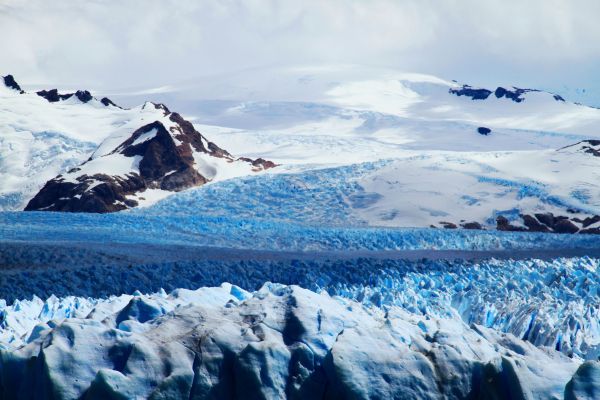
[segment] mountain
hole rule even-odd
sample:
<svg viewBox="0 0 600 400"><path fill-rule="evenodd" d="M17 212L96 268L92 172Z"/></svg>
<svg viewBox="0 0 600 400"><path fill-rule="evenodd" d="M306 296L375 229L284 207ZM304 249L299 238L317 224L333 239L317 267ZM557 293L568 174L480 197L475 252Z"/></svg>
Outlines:
<svg viewBox="0 0 600 400"><path fill-rule="evenodd" d="M129 109L118 108L110 99L97 100L85 90L64 94L49 90L30 95L11 89L6 108L23 111L22 105L12 104L18 98L38 102L29 112L40 120L35 129L58 122L66 151L48 152L46 158L23 157L21 170L30 174L27 195L16 177L14 191L6 195L21 199L20 207L30 210L117 211L138 205L149 206L164 199L157 207L163 212L176 213L180 197L192 208L211 215L229 209L252 217L257 210L268 208L264 213L293 221L298 209L311 205L303 215L304 220L327 225L343 223L359 226L463 228L568 233L599 233L600 188L597 171L599 158L589 151L600 138L600 109L567 102L561 96L538 90L501 86L486 88L467 85L426 75L344 68L297 68L268 71L250 82L244 77L229 76L206 80L199 84L174 85L165 93L152 93L155 98L171 101L196 118L193 124L156 102ZM33 128L19 125L31 121L20 116L5 116L6 125L22 131ZM210 181L215 189L190 190L166 200L169 195ZM222 181L249 175L277 164L278 168L256 178ZM130 102L138 97L120 96L115 103ZM42 161L57 163L53 168L41 168ZM206 137L218 139L219 146L210 145ZM319 188L310 183L318 175ZM39 147L48 146L47 134ZM333 215L349 217L335 222ZM321 197L308 197L317 190ZM299 187L290 181L303 182Z"/></svg>
<svg viewBox="0 0 600 400"><path fill-rule="evenodd" d="M204 184L214 179L217 175L229 177L247 174L274 167L274 163L261 159L255 160L236 158L207 139L194 129L193 125L178 114L170 111L162 104L147 103L141 108L146 120L155 120L138 128L128 138L123 131L106 138L87 161L47 182L26 206L25 211L38 210L84 212L113 212L137 206L141 202L161 198L173 192Z"/></svg>
<svg viewBox="0 0 600 400"><path fill-rule="evenodd" d="M538 90L499 86L487 88L465 85L426 75L386 71L363 75L351 69L270 71L245 86L214 82L215 88L226 87L228 99L192 101L194 95L185 89L164 94L169 100L198 111L203 125L195 125L202 131L219 137L219 142L234 152L249 149L281 165L276 174L238 179L202 189L189 191L164 200L144 212L178 214L200 210L207 215L256 217L316 226L425 227L573 233L598 233L600 228L600 160L590 150L600 138L600 109L567 102L558 95Z"/></svg>
<svg viewBox="0 0 600 400"><path fill-rule="evenodd" d="M87 91L61 94L56 89L25 93L9 74L0 88L0 98L3 107L0 120L3 131L0 140L0 173L3 183L0 187L0 206L6 209L23 208L34 210L106 212L121 210L143 202L148 203L176 191L215 180L251 173L276 166L263 159L237 158L208 140L180 115L169 111L166 106L147 102L143 106L130 109L120 108L108 98L96 99Z"/></svg>

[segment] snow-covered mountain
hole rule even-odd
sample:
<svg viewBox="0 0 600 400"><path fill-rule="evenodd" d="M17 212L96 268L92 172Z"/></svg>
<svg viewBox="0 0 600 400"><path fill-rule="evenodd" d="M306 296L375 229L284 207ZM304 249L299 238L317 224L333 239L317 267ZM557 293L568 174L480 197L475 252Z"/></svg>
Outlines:
<svg viewBox="0 0 600 400"><path fill-rule="evenodd" d="M248 174L276 166L272 162L261 159L236 158L207 139L194 129L193 125L178 114L171 112L163 104L145 103L141 110L138 124L154 120L140 127L131 133L127 130L121 129L104 140L87 161L47 182L28 204L26 210L106 212L117 211L136 206L145 201L154 201L176 191L204 184L218 177L222 179Z"/></svg>
<svg viewBox="0 0 600 400"><path fill-rule="evenodd" d="M152 202L173 192L215 180L247 174L275 166L271 162L261 159L237 158L208 140L180 115L170 111L163 105L147 102L143 106L130 109L119 108L108 97L97 101L88 91L60 94L56 89L26 94L12 77L8 74L0 88L1 103L0 122L2 129L0 152L0 170L2 182L0 189L0 203L4 209L19 209L27 205L27 210L80 211L104 212L121 210L145 202Z"/></svg>
<svg viewBox="0 0 600 400"><path fill-rule="evenodd" d="M560 96L542 91L509 87L479 88L420 74L405 74L392 71L357 71L351 68L305 69L270 71L243 86L230 77L227 82L216 79L208 86L178 89L176 85L161 97L178 104L199 116L198 129L215 137L229 149L239 152L252 150L251 156L263 156L282 165L277 171L291 174L228 182L204 190L187 192L159 205L160 212L179 212L182 202L210 214L219 212L216 203L241 215L253 216L258 212L296 222L335 225L406 227L455 227L530 231L598 233L600 214L599 158L589 151L600 136L600 110L564 101ZM224 88L225 95L217 100L195 99L193 91L213 93ZM226 202L228 198L245 199L239 203Z"/></svg>
<svg viewBox="0 0 600 400"><path fill-rule="evenodd" d="M569 103L557 95L537 90L508 87L478 88L426 75L380 70L374 71L343 68L285 68L256 75L251 84L237 76L210 79L181 88L176 85L151 95L175 104L197 118L194 126L154 102L126 111L107 99L98 101L82 90L66 96L50 90L33 95L5 87L8 105L17 110L28 109L13 102L27 98L43 111L37 125L61 123L61 136L89 142L74 143L59 155L49 154L46 158L24 157L21 162L11 161L15 185L2 187L8 208L24 207L35 194L27 208L41 210L115 211L137 205L150 205L172 193L164 188L179 190L208 181L212 182L245 175L272 165L267 159L280 165L265 182L289 172L299 180L320 169L342 168L336 177L351 182L353 190L343 194L340 206L351 211L353 224L398 227L458 227L512 230L597 233L600 226L598 159L590 150L600 138L600 109ZM194 130L214 139L228 151L211 150L204 136L200 139L183 139L188 150L171 152L186 134L175 134ZM14 131L40 131L39 127L23 126L17 115L5 115L6 125ZM386 163L363 173L346 175L347 167L386 159ZM256 190L242 204L255 204L270 194ZM239 196L218 198L219 208L228 208ZM42 163L53 163L54 176L39 173ZM31 175L27 188L19 188L19 172ZM152 154L175 155L167 162L148 157ZM92 121L95 132L85 136L84 121ZM174 137L167 147L160 142L165 133ZM273 198L272 207L285 210L287 205ZM37 142L42 149L51 144L45 135ZM126 102L139 99L122 95L117 97ZM202 189L195 206L202 208ZM110 205L97 200L99 191ZM228 154L244 155L240 160ZM316 212L319 199L313 199ZM323 180L324 190L331 186ZM181 167L181 173L169 174Z"/></svg>

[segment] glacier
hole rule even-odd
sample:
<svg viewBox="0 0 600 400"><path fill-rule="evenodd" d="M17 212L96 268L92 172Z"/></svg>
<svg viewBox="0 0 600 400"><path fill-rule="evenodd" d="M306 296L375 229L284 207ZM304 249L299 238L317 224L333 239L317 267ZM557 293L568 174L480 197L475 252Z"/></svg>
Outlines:
<svg viewBox="0 0 600 400"><path fill-rule="evenodd" d="M251 95L229 92L226 100L191 101L183 109L200 130L244 157L266 157L281 165L258 176L232 173L196 189L184 190L164 198L149 190L141 207L110 215L0 211L0 398L118 399L141 398L352 398L591 399L600 397L600 239L595 235L495 231L495 218L502 215L518 227L521 214L549 213L581 220L600 214L599 151L589 139L598 137L599 110L562 101L549 93L524 90L518 101L491 95L483 102L453 94L461 85L424 75L390 73L376 79L305 70L262 76L282 93L279 98L261 98L259 87L251 88ZM7 183L0 194L0 210L17 210L48 178L119 144L141 120L158 118L140 107L127 110L94 101L82 105L76 99L50 104L38 96L3 91L0 122L7 132L0 140L0 173ZM482 224L482 230L441 229L442 221ZM22 148L31 148L16 160L7 156ZM591 217L587 228L599 229L600 222ZM27 172L28 186L21 184L22 170Z"/></svg>
<svg viewBox="0 0 600 400"><path fill-rule="evenodd" d="M599 373L600 329L598 325L600 252L597 236L492 231L372 227L356 222L343 226L335 221L351 221L346 205L333 206L351 185L342 180L332 189L326 174L315 173L304 190L293 192L298 176L281 174L223 182L178 194L149 207L109 215L41 212L0 212L0 315L0 387L4 397L105 398L491 398L593 398L600 388L594 377ZM297 204L313 197L324 209L303 215ZM217 202L234 197L241 200L214 207ZM250 202L252 193L267 200Z"/></svg>
<svg viewBox="0 0 600 400"><path fill-rule="evenodd" d="M252 293L225 282L218 287L143 294L139 292L104 299L56 298L18 302L4 312L3 327L22 334L17 349L11 349L3 336L4 349L0 351L0 387L3 397L20 398L40 397L105 399L110 398L358 398L436 399L441 398L560 398L591 398L598 393L598 382L587 377L598 375L600 364L545 346L535 346L515 335L463 320L455 310L446 307L444 314L414 312L401 306L378 307L374 303L360 304L347 291L335 296L294 286L267 283Z"/></svg>

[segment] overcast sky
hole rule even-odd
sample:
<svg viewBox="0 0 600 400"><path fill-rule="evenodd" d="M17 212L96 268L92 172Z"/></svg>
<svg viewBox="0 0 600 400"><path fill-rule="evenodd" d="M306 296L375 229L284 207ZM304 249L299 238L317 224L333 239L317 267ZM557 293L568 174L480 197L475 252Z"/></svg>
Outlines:
<svg viewBox="0 0 600 400"><path fill-rule="evenodd" d="M231 71L249 70L247 79L252 80L252 69L288 65L343 63L396 68L403 71L422 72L481 85L512 84L528 87L540 87L564 93L563 87L584 88L600 99L600 1L594 0L405 0L317 0L313 1L275 0L208 0L204 1L154 0L109 1L105 0L0 0L0 74L12 73L25 84L42 84L109 89L154 87Z"/></svg>

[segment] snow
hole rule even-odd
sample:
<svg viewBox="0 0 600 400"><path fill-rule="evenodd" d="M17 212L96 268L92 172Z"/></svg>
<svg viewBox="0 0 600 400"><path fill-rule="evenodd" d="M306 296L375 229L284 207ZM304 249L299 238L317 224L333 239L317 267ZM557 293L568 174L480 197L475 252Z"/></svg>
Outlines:
<svg viewBox="0 0 600 400"><path fill-rule="evenodd" d="M480 153L435 152L423 153L408 152L391 160L320 169L313 165L300 165L277 168L263 175L234 179L179 193L159 203L145 213L156 214L181 214L201 212L205 215L232 216L278 220L314 226L384 226L389 227L440 226L440 221L461 222L478 222L490 228L496 227L495 216L504 215L512 220L521 213L533 214L546 212L583 218L600 213L600 174L600 157L567 148L562 150Z"/></svg>
<svg viewBox="0 0 600 400"><path fill-rule="evenodd" d="M51 103L34 93L21 94L11 89L0 93L0 181L0 210L23 209L27 203L47 181L62 173L66 172L89 158L97 146L111 134L119 135L132 134L132 128L137 129L145 118L151 118L150 110L142 115L139 109L126 110L115 107L105 107L95 99L85 104L76 99Z"/></svg>
<svg viewBox="0 0 600 400"><path fill-rule="evenodd" d="M142 143L153 138L154 138L157 133L158 132L156 128L153 129L139 136L131 145L134 146Z"/></svg>
<svg viewBox="0 0 600 400"><path fill-rule="evenodd" d="M600 110L555 100L553 94L542 92L526 92L521 103L492 95L482 102L448 93L460 84L435 77L381 69L332 66L317 68L308 66L267 71L245 86L236 87L240 77L215 78L210 84L232 86L232 90L222 90L228 98L193 100L189 108L183 98L195 99L204 92L193 85L169 85L169 90L152 91L153 95L170 95L187 113L196 117L198 130L233 154L254 158L261 157L281 164L274 172L302 172L325 167L336 167L385 159L398 159L395 172L407 173L410 157L424 157L420 169L412 176L429 171L432 182L447 182L451 186L432 196L422 193L418 182L407 182L412 193L407 204L391 203L402 187L388 188L375 209L359 211L357 217L374 225L403 226L426 226L440 221L426 213L457 215L457 219L488 220L498 211L541 208L535 201L519 201L502 194L495 205L491 199L501 190L484 176L485 182L472 182L480 165L510 174L502 178L525 185L527 181L544 190L549 180L550 195L577 204L586 212L593 212L598 207L583 204L585 199L593 199L597 180L592 169L595 162L578 157L560 157L561 173L553 175L552 157L543 152L534 155L533 151L558 149L585 139L597 137L600 120ZM37 158L23 151L21 157L0 157L0 172L7 184L2 186L3 210L20 209L45 181L92 156L94 160L109 154L129 137L133 131L146 124L159 120L169 130L173 125L163 110L148 102L128 110L102 106L95 99L84 105L78 101L51 103L32 93L22 94L7 90L2 92L2 113L0 125L15 134L3 135L5 153L12 147L30 148L22 132L54 132L73 140L73 151L61 154L62 160L49 155ZM252 174L252 167L196 153L194 159L200 172L215 182ZM490 204L468 210L457 194L464 185L485 191ZM28 185L24 189L18 186L19 179L26 170L30 172ZM440 211L438 195L451 199L446 209ZM439 162L452 164L452 170L446 172L434 166ZM489 127L492 131L487 137L476 133L479 126ZM457 171L458 162L468 164L471 171ZM465 193L466 198L482 201L486 197ZM567 177L567 170L571 176L563 187L555 180ZM511 152L500 156L502 166L492 161L500 152ZM268 97L261 89L262 84L271 88ZM151 132L138 139L138 144L152 136ZM50 146L46 141L39 141L41 150ZM386 220L386 216L400 214L401 218ZM100 163L96 172L111 166ZM423 210L414 205L426 202ZM383 174L393 174L393 166ZM551 206L548 211L561 211Z"/></svg>
<svg viewBox="0 0 600 400"><path fill-rule="evenodd" d="M105 174L111 176L125 176L131 173L139 173L139 164L142 158L141 156L126 157L118 153L114 153L95 158L85 163L78 166L76 171L62 174L62 180L69 182L78 183L77 178L85 175L90 176L97 174ZM93 185L87 188L90 190Z"/></svg>

